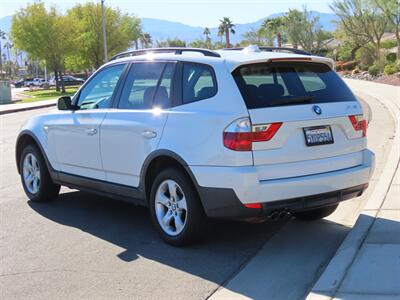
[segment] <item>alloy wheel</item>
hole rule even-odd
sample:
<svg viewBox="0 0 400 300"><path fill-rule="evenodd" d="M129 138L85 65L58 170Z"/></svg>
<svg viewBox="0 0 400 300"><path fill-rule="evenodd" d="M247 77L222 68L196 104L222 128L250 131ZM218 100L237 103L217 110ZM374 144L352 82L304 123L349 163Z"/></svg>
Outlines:
<svg viewBox="0 0 400 300"><path fill-rule="evenodd" d="M170 179L162 182L159 186L156 193L155 198L155 211L158 223L164 232L171 236L175 236L180 234L185 227L187 219L187 202L184 194L182 189L176 181Z"/></svg>
<svg viewBox="0 0 400 300"><path fill-rule="evenodd" d="M25 157L23 163L23 177L25 185L27 189L31 194L35 194L38 193L40 184L40 168L39 163L36 157L32 153L28 153Z"/></svg>

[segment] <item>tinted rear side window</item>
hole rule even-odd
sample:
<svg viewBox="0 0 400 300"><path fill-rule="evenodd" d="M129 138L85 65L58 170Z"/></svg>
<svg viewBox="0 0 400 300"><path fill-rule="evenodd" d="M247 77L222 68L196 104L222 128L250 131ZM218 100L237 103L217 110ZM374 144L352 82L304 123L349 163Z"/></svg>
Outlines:
<svg viewBox="0 0 400 300"><path fill-rule="evenodd" d="M183 103L188 103L205 99L213 97L217 92L217 86L213 69L210 66L201 64L193 63L184 63L183 67L182 82L182 97Z"/></svg>
<svg viewBox="0 0 400 300"><path fill-rule="evenodd" d="M290 105L313 103L320 103L350 101L357 101L352 93L335 72L330 69L327 65L317 63L301 62L283 62L279 63L262 63L246 65L237 68L233 73L234 78L246 103L247 109Z"/></svg>

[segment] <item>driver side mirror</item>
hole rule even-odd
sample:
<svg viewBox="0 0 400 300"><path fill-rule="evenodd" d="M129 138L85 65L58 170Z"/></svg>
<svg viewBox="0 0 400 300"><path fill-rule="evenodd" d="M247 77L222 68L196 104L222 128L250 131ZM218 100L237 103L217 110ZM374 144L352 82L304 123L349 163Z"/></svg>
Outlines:
<svg viewBox="0 0 400 300"><path fill-rule="evenodd" d="M63 96L58 99L57 106L58 110L76 110L76 106L72 104L72 100L70 96Z"/></svg>

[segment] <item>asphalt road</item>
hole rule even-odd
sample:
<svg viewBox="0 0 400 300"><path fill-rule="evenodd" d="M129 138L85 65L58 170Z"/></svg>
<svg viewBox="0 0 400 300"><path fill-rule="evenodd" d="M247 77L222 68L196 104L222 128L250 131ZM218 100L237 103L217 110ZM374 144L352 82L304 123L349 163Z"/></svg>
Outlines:
<svg viewBox="0 0 400 300"><path fill-rule="evenodd" d="M303 298L352 226L368 195L345 203L327 220L314 223L299 222L294 220L256 224L229 222L210 222L211 229L206 239L200 244L185 248L174 248L163 243L152 228L146 209L139 207L64 188L58 200L44 205L28 201L21 187L14 160L14 144L19 128L30 116L46 112L48 108L0 116L0 291L2 299L89 299L129 298L142 299L205 299L212 295L219 286L224 285L258 253L262 251L264 259L260 263L266 266L265 285L271 288L270 296L277 299L288 299ZM372 99L366 99L374 115L369 128L370 146L377 154L377 170L371 185L378 176L386 155L390 149L393 124L385 107Z"/></svg>

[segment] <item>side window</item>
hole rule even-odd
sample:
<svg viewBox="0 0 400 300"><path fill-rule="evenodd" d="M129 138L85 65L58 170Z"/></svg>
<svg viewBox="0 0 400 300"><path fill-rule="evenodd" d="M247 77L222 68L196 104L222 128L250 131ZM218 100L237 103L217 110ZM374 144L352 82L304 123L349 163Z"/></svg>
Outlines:
<svg viewBox="0 0 400 300"><path fill-rule="evenodd" d="M213 97L217 92L217 86L214 74L212 67L205 65L201 64L189 63L184 63L183 67L182 84L182 99L183 103L188 103L204 99Z"/></svg>
<svg viewBox="0 0 400 300"><path fill-rule="evenodd" d="M92 109L105 108L109 107L112 96L119 79L126 65L122 64L111 66L106 68L97 73L80 92L79 99L77 105L82 109Z"/></svg>
<svg viewBox="0 0 400 300"><path fill-rule="evenodd" d="M131 67L126 80L124 86L120 101L117 108L126 109L145 109L152 108L153 104L153 100L155 97L156 90L166 63L154 62L147 62L143 63L134 63ZM163 93L162 97L165 97L165 93ZM166 97L169 97L168 93Z"/></svg>

